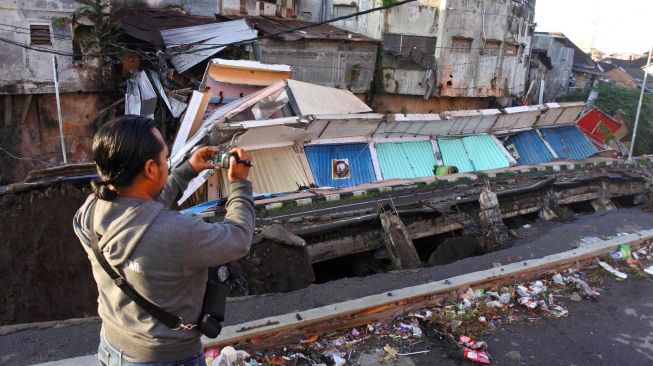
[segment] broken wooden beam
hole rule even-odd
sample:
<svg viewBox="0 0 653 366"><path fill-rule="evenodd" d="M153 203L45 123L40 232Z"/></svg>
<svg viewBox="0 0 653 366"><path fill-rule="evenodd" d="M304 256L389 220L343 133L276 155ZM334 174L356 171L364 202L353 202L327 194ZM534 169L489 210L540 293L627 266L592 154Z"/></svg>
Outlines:
<svg viewBox="0 0 653 366"><path fill-rule="evenodd" d="M412 269L417 268L422 264L406 227L397 214L387 211L380 214L381 223L385 233L385 245L388 252L396 269Z"/></svg>

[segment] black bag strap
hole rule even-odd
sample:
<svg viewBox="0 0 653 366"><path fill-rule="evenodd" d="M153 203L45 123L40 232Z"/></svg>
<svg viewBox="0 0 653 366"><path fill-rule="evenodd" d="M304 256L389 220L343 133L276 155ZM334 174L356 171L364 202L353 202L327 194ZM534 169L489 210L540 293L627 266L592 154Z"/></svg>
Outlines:
<svg viewBox="0 0 653 366"><path fill-rule="evenodd" d="M98 237L94 229L94 218L96 209L97 197L92 203L90 215L91 227L90 231L91 235L92 243L91 247L97 261L113 281L129 298L150 315L170 328L175 329L192 329L194 326L188 326L183 324L183 319L170 313L146 299L127 283L125 279L109 264L100 250Z"/></svg>

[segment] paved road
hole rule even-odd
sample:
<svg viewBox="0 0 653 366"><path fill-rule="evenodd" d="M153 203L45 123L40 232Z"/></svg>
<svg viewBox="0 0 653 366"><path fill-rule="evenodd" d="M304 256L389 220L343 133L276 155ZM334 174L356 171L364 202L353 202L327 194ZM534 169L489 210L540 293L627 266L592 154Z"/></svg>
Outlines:
<svg viewBox="0 0 653 366"><path fill-rule="evenodd" d="M414 271L385 273L361 278L348 278L313 286L287 294L274 294L254 297L230 302L227 309L229 315L227 325L303 310L414 285L420 284L493 267L494 263L505 264L521 260L539 258L575 248L582 237L613 235L622 232L653 228L653 215L634 208L578 216L577 220L569 224L540 221L534 222L532 228L524 231L525 237L516 241L512 247L482 256L469 258L447 265L421 269ZM27 365L47 361L73 357L93 353L97 348L99 327L98 323L36 331L26 331L0 336L0 365ZM507 328L517 332L515 336L498 334L499 344L496 348L490 344L492 354L498 355L518 349L522 358L528 362L531 352L546 352L548 343L536 343L542 337L532 334L533 343L529 344L526 330ZM653 291L649 288L645 291L639 288L632 288L619 295L624 297L620 300L640 314L653 317ZM630 326L621 318L585 318L587 323L606 330L610 335L615 319L619 321L619 327ZM621 332L630 336L624 340L645 339L638 331L652 332L650 328L641 328L650 324L645 319L629 330L625 329ZM517 339L520 346L501 348L503 337ZM620 302L615 301L604 314L613 313ZM574 334L573 343L579 342L585 333ZM585 354L578 357L589 357L586 351L593 348L591 344L579 352ZM601 348L606 353L602 357L609 357L606 341ZM593 303L574 312L587 311ZM578 325L573 325L572 329L585 329ZM575 318L573 314L567 322L573 322ZM649 340L653 345L653 334ZM565 346L562 342L555 347ZM623 287L614 286L617 290Z"/></svg>
<svg viewBox="0 0 653 366"><path fill-rule="evenodd" d="M488 342L488 349L493 358L492 365L524 365L539 366L562 365L576 366L591 365L623 365L634 366L653 365L653 279L629 279L620 283L606 276L604 286L605 290L596 302L585 301L568 304L569 317L563 320L551 319L533 325L525 324L516 324L503 327L480 338ZM432 352L412 359L416 365L432 366L459 365L461 361L443 358L444 353L438 340L431 344Z"/></svg>

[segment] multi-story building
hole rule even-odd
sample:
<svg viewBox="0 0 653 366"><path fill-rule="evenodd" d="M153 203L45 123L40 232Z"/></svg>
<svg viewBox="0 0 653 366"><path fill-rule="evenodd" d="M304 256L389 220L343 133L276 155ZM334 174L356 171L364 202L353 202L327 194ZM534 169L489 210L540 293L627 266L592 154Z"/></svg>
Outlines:
<svg viewBox="0 0 653 366"><path fill-rule="evenodd" d="M376 110L423 112L486 107L494 100L505 106L510 96L522 96L527 87L525 82L528 69L535 5L535 0L420 0L408 4L336 22L336 26L380 40L384 43L381 63L377 67L377 87L373 102ZM296 0L296 13L299 18L311 21L327 20L381 6L383 2L376 0L324 0Z"/></svg>

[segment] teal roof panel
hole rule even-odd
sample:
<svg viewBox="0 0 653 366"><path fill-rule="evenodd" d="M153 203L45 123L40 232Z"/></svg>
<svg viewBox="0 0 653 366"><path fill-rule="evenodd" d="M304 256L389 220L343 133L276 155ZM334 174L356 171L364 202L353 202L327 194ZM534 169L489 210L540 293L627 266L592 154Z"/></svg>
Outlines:
<svg viewBox="0 0 653 366"><path fill-rule="evenodd" d="M376 144L377 155L383 179L405 179L429 176L433 176L433 168L436 162L430 140L424 141L396 142L385 142Z"/></svg>

